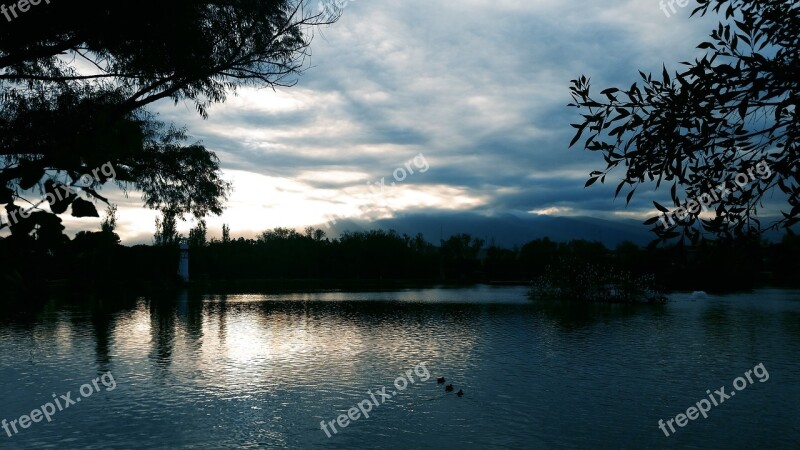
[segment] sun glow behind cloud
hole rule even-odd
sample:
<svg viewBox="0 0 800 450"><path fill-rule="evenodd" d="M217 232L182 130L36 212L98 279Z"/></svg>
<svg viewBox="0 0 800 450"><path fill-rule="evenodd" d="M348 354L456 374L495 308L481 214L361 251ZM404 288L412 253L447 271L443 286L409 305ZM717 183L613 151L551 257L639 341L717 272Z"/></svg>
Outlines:
<svg viewBox="0 0 800 450"><path fill-rule="evenodd" d="M312 172L308 172L298 180L267 176L241 171L229 171L225 172L227 179L232 180L234 189L223 216L207 219L209 228L218 229L225 223L248 224L248 229L240 229L242 233L251 235L276 227L303 228L310 225L321 225L333 220L344 218L364 220L388 218L403 212L426 208L446 210L469 209L486 204L488 199L470 192L465 188L442 185L422 185L400 184L386 187L382 190L361 180L347 187L332 189L324 189L312 186L303 180L317 180ZM336 182L357 180L356 174L351 172L318 174Z"/></svg>
<svg viewBox="0 0 800 450"><path fill-rule="evenodd" d="M565 207L549 207L536 210L529 211L530 214L538 215L551 216L566 216L574 214L575 212L573 208Z"/></svg>
<svg viewBox="0 0 800 450"><path fill-rule="evenodd" d="M613 0L598 3L592 0L467 0L460 2L410 0L406 2L359 1L348 4L340 21L315 36L312 61L297 85L284 90L242 88L225 103L211 107L209 120L200 119L191 105L166 101L153 106L163 121L187 126L188 133L219 155L225 176L235 186L222 217L207 217L210 234L218 235L223 222L231 226L234 237L252 235L277 226L296 228L324 224L334 218L379 219L416 211L523 211L543 215L612 215L633 218L651 210L650 194L635 198L628 209L613 198L615 181L582 189L589 171L603 167L603 160L576 149L566 150L578 112L567 108L569 80L582 74L593 77L597 86L628 85L638 77L637 70L660 71L662 62L674 70L680 61L695 57L695 47L707 34L709 22L678 16L666 18L655 1ZM143 208L136 192L129 198L111 194L110 198L120 204L118 232L126 244L151 241L156 213ZM393 171L422 152L431 164L428 172L416 174L377 195L369 185L384 177L390 186ZM65 218L68 231L96 228L93 221ZM187 221L180 228L184 234L194 222Z"/></svg>

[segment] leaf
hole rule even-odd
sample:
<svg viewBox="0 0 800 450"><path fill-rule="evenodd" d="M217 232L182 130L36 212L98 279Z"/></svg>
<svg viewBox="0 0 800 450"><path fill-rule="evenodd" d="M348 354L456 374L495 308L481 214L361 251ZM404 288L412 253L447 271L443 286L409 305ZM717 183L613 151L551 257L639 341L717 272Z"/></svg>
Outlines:
<svg viewBox="0 0 800 450"><path fill-rule="evenodd" d="M629 204L634 194L635 190L636 189L632 190L627 194L626 201L626 205Z"/></svg>
<svg viewBox="0 0 800 450"><path fill-rule="evenodd" d="M616 189L615 194L615 198L618 197L619 194L621 190L625 184L625 181L621 181L623 182L620 182Z"/></svg>
<svg viewBox="0 0 800 450"><path fill-rule="evenodd" d="M26 170L22 170L22 175L18 184L19 188L24 191L32 188L41 180L43 173L34 169L30 169Z"/></svg>
<svg viewBox="0 0 800 450"><path fill-rule="evenodd" d="M656 217L651 218L644 222L643 225L651 225L657 222L660 218L660 216L656 216Z"/></svg>
<svg viewBox="0 0 800 450"><path fill-rule="evenodd" d="M0 204L7 204L13 202L13 199L14 191L6 187L2 187L1 189L0 187Z"/></svg>
<svg viewBox="0 0 800 450"><path fill-rule="evenodd" d="M35 225L30 216L26 218L22 215L23 208L20 207L12 203L5 207L8 224L11 230L12 234L19 235L27 235L32 231ZM11 218L16 218L16 220L8 220Z"/></svg>
<svg viewBox="0 0 800 450"><path fill-rule="evenodd" d="M749 103L747 98L745 98L740 104L738 108L738 112L741 118L744 120L748 111Z"/></svg>
<svg viewBox="0 0 800 450"><path fill-rule="evenodd" d="M653 203L657 210L661 211L662 212L669 212L669 210L665 207L657 202L653 201Z"/></svg>
<svg viewBox="0 0 800 450"><path fill-rule="evenodd" d="M569 145L570 148L580 139L585 129L588 124L588 122L587 122L582 125L580 125L578 130L576 134L572 140L571 141Z"/></svg>
<svg viewBox="0 0 800 450"><path fill-rule="evenodd" d="M599 178L600 177L591 177L586 183L584 187L586 188L594 184Z"/></svg>
<svg viewBox="0 0 800 450"><path fill-rule="evenodd" d="M60 183L55 183L49 178L44 185L51 211L56 214L61 214L65 212L68 207L77 197L68 187Z"/></svg>
<svg viewBox="0 0 800 450"><path fill-rule="evenodd" d="M93 189L87 187L83 187L82 190L93 197L94 197L108 204L109 202L107 198L103 196L98 193Z"/></svg>
<svg viewBox="0 0 800 450"><path fill-rule="evenodd" d="M72 204L72 217L100 217L95 207L91 202L78 198Z"/></svg>

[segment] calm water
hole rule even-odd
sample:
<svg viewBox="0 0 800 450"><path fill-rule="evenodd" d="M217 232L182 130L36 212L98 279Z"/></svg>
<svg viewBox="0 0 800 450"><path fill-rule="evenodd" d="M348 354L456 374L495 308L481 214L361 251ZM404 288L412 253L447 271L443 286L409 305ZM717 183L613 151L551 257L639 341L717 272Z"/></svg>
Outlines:
<svg viewBox="0 0 800 450"><path fill-rule="evenodd" d="M436 289L378 293L331 293L276 295L177 295L171 298L111 298L81 303L55 301L33 316L0 320L0 419L15 420L68 391L74 402L82 386L91 395L52 415L52 422L34 423L11 438L0 428L0 448L476 448L800 448L800 292L771 290L692 301L688 295L676 294L669 305L633 308L606 305L580 309L526 300L523 288L481 288L452 290ZM753 374L754 383L700 417L666 438L657 421L673 418L724 385L728 394L735 379L762 362L770 377L763 383ZM382 388L398 393L388 400L328 438L320 428L320 420L331 421ZM397 377L416 367L415 382L400 392L392 385ZM437 384L435 377L443 376L467 394L460 398ZM110 371L94 388L90 383Z"/></svg>

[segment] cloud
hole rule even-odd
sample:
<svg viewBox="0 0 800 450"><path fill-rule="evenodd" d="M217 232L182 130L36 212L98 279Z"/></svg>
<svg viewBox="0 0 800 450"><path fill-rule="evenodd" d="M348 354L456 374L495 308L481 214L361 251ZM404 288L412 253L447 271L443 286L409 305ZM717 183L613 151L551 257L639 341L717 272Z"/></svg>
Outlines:
<svg viewBox="0 0 800 450"><path fill-rule="evenodd" d="M487 212L531 211L603 216L641 215L652 207L645 191L626 209L624 199L613 200L615 184L582 188L589 172L604 167L601 157L566 147L574 130L568 125L580 119L577 111L569 108L569 80L585 73L599 86L628 85L638 78L637 70L660 71L662 62L672 68L697 54L695 47L707 34L711 19L687 19L690 7L667 19L655 1L470 0L455 2L437 0L390 2L359 0L347 3L340 22L316 31L309 66L296 87L285 89L241 89L224 104L211 107L209 120L202 120L191 107L164 102L154 106L164 120L188 125L189 133L217 154L235 190L224 216L208 220L212 231L229 222L235 235L251 234L276 226L300 227L323 222L334 215L368 218L435 209ZM367 183L388 177L419 153L424 153L431 169L401 182L380 208L372 205ZM126 242L152 235L154 214L127 200L120 209L120 230Z"/></svg>

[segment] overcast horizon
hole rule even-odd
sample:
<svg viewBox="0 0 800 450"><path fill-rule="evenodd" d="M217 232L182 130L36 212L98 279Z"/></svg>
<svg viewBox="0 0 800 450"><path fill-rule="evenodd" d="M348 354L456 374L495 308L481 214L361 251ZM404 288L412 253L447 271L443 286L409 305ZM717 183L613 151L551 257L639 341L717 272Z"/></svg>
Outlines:
<svg viewBox="0 0 800 450"><path fill-rule="evenodd" d="M605 167L601 155L592 155L578 147L567 149L579 111L568 107L570 79L585 75L592 78L594 89L639 82L638 70L660 73L663 62L671 73L681 68L680 63L703 53L695 48L707 35L717 17L688 19L692 8L682 8L668 18L657 1L570 2L470 1L454 4L442 1L390 4L367 0L346 2L339 22L313 31L312 56L296 86L274 90L243 89L209 110L209 120L202 120L191 105L164 101L150 108L165 122L187 127L188 135L218 155L226 179L234 185L223 216L206 218L210 236L219 236L222 223L230 224L232 235L250 237L274 227L303 228L341 219L376 220L423 212L472 212L483 215L506 214L645 219L655 214L651 201L668 199L668 189L655 193L641 188L627 208L623 198L614 199L614 180L583 189L589 172ZM117 231L125 245L152 242L156 212L145 208L137 191L125 198L119 190L108 185L102 193L119 206ZM98 229L99 219L62 218L70 236L81 229ZM196 222L188 219L178 227L184 235ZM384 178L384 194L378 193L374 185Z"/></svg>

